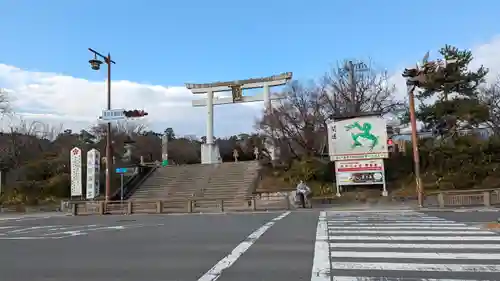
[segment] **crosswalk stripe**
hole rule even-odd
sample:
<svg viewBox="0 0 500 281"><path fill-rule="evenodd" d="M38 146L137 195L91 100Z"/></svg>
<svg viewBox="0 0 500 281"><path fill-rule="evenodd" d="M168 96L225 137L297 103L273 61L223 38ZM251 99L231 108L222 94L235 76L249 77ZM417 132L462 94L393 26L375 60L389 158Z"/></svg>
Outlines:
<svg viewBox="0 0 500 281"><path fill-rule="evenodd" d="M416 221L414 220L400 220L402 219L394 220L389 220L391 219L385 220L364 220L366 219L360 220L352 219L346 220L342 220L337 219L329 221L333 223L335 222L342 223L355 223L374 222L378 222L397 223L410 223ZM446 221L442 220L418 220L419 223L447 223ZM448 224L453 224L453 222L452 222Z"/></svg>
<svg viewBox="0 0 500 281"><path fill-rule="evenodd" d="M350 251L331 251L331 257L350 258L388 258L386 257L395 258L400 258L423 259L455 259L478 260L500 260L500 253L480 253L482 254L474 253L430 253L408 252L372 252Z"/></svg>
<svg viewBox="0 0 500 281"><path fill-rule="evenodd" d="M332 280L330 281L379 281L383 280L384 281L389 281L393 279L382 279L379 277L356 277L354 280L352 276L334 276ZM421 279L420 278L417 280L422 281L479 281L481 280L461 279L431 279L427 278ZM403 281L406 279L398 278L394 278L394 281ZM411 278L408 279L411 280Z"/></svg>
<svg viewBox="0 0 500 281"><path fill-rule="evenodd" d="M395 263L381 262L371 263L349 262L333 262L331 266L335 270L371 270L375 271L379 270L392 271L419 271L442 272L496 272L500 272L500 264L435 264L413 263Z"/></svg>
<svg viewBox="0 0 500 281"><path fill-rule="evenodd" d="M446 226L396 226L392 226L394 224L390 224L391 226L329 226L328 229L378 229L382 230L387 229L435 229L452 230L450 229L457 230L479 230L482 229L478 227L464 226L459 225L459 226L452 225ZM383 224L386 225L388 224Z"/></svg>
<svg viewBox="0 0 500 281"><path fill-rule="evenodd" d="M393 223L395 222L379 223L368 223L364 222L360 223L354 223L353 221L353 225L360 226L388 226L386 225L395 226L451 226L455 225L460 226L466 226L466 224L455 224L452 222L429 223L415 222L407 222L399 223L401 222ZM328 222L328 225L331 226L341 225L345 225L345 223L340 223Z"/></svg>
<svg viewBox="0 0 500 281"><path fill-rule="evenodd" d="M500 244L405 244L383 243L330 243L330 248L378 248L395 249L399 248L406 249L500 249Z"/></svg>
<svg viewBox="0 0 500 281"><path fill-rule="evenodd" d="M460 231L444 231L438 230L434 231L430 230L401 230L403 231L389 230L329 230L329 233L342 233L365 234L427 234L425 235L432 234L446 234L451 235L455 234L459 235L490 235L493 233L489 231L480 230Z"/></svg>
<svg viewBox="0 0 500 281"><path fill-rule="evenodd" d="M386 241L398 241L396 240L405 241L479 241L477 240L484 241L500 241L500 236L493 235L489 236L471 236L473 237L465 236L341 236L329 235L329 238L333 240L363 240Z"/></svg>

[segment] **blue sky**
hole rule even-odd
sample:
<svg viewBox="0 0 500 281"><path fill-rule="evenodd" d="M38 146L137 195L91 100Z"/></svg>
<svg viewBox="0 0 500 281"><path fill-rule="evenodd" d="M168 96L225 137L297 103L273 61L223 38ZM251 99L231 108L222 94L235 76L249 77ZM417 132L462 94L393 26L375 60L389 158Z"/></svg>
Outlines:
<svg viewBox="0 0 500 281"><path fill-rule="evenodd" d="M50 72L86 79L103 81L105 74L90 71L87 61L92 57L86 48L91 47L103 53L110 51L117 63L113 70L113 80L127 80L145 84L169 86L182 86L186 81L198 83L263 76L290 71L299 79L316 78L338 61L347 58L371 58L380 66L393 71L416 61L429 49L436 50L446 43L468 48L486 42L499 33L498 20L500 2L484 0L471 2L463 0L418 0L414 6L408 6L409 1L383 0L376 1L364 0L337 1L333 0L284 1L278 0L231 1L227 0L201 1L185 1L49 0L0 0L0 63L31 71Z"/></svg>
<svg viewBox="0 0 500 281"><path fill-rule="evenodd" d="M9 0L0 0L1 62L23 68L62 73L91 79L95 73L89 72L86 62L90 56L85 48L91 47L102 52L110 52L118 63L113 73L115 78L164 85L180 85L186 81L201 82L234 79L241 77L266 75L292 70L298 78L311 78L321 73L338 60L350 57L371 57L379 64L390 69L415 59L427 48L436 48L447 42L460 45L485 41L499 30L497 20L500 2L483 0L472 2L463 0L447 1L419 0L413 9L408 6L409 1L383 0L378 1L362 0L338 1L329 0L289 1L274 0L234 1L225 0L203 1L125 1Z"/></svg>

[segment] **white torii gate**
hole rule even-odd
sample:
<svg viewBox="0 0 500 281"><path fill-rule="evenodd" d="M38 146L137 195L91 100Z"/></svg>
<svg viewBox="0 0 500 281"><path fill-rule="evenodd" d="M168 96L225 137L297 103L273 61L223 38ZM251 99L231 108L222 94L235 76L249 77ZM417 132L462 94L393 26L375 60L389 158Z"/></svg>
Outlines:
<svg viewBox="0 0 500 281"><path fill-rule="evenodd" d="M193 107L207 107L207 123L206 144L202 144L201 151L201 158L202 164L212 164L221 163L221 159L218 146L214 142L214 137L213 128L214 124L213 109L214 105L263 101L266 110L271 109L271 100L281 99L283 97L271 97L270 87L280 86L284 85L292 79L292 73L288 72L268 77L239 80L224 82L220 82L201 84L196 84L186 83L185 86L194 94L207 94L206 98L192 101ZM243 96L242 91L246 89L254 89L256 88L263 88L263 93L251 96ZM232 91L232 97L225 97L214 99L214 92ZM275 157L273 148L272 147L271 154L272 161Z"/></svg>

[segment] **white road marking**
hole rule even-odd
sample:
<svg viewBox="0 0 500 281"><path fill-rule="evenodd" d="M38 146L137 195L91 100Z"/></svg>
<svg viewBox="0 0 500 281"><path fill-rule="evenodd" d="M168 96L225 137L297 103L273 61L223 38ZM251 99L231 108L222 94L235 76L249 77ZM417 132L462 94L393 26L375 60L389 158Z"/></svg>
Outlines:
<svg viewBox="0 0 500 281"><path fill-rule="evenodd" d="M348 248L374 248L405 249L500 249L500 244L405 244L383 243L330 243L330 248L339 248L343 247Z"/></svg>
<svg viewBox="0 0 500 281"><path fill-rule="evenodd" d="M326 211L326 213L329 217L331 216L347 214L347 215L351 214L362 213L379 213L383 215L384 214L390 214L399 213L403 215L407 213L414 214L415 214L415 211L411 210L380 210L374 211L373 209L371 210L347 210L341 211L343 210L335 211Z"/></svg>
<svg viewBox="0 0 500 281"><path fill-rule="evenodd" d="M471 237L463 236L338 236L330 235L330 240L362 240L385 241L399 241L397 240L406 241L500 241L500 236L496 235L488 236L475 236Z"/></svg>
<svg viewBox="0 0 500 281"><path fill-rule="evenodd" d="M477 260L500 260L500 253L435 253L437 252L431 253L405 252L370 252L348 251L331 251L331 257L350 258L396 258L419 259L454 259Z"/></svg>
<svg viewBox="0 0 500 281"><path fill-rule="evenodd" d="M416 222L412 222L396 223L392 222L384 223L358 223L348 225L350 226L389 226L387 225L394 226L413 226L417 227L422 226L454 226L452 225L461 226L467 226L466 224L449 222L431 223L424 223L417 221ZM329 222L328 223L329 226L335 226L339 225L340 226L345 225L344 223L340 224L340 223L336 224Z"/></svg>
<svg viewBox="0 0 500 281"><path fill-rule="evenodd" d="M442 272L495 272L493 273L500 272L500 264L434 264L412 263L386 263L382 262L374 263L346 262L335 262L331 265L333 270L378 270L401 271L419 271Z"/></svg>
<svg viewBox="0 0 500 281"><path fill-rule="evenodd" d="M53 225L49 226L35 226L23 228L18 229L6 232L9 234L12 234L27 233L35 231L42 229L48 229L53 228L58 226L56 225Z"/></svg>
<svg viewBox="0 0 500 281"><path fill-rule="evenodd" d="M329 226L328 229L369 229L382 229L380 230L387 229L433 229L456 230L478 230L482 229L479 227L465 226L457 225L459 226L454 225L442 226L427 226L429 225L421 226L393 226L393 224L382 224L386 226ZM386 225L391 225L389 226Z"/></svg>
<svg viewBox="0 0 500 281"><path fill-rule="evenodd" d="M311 281L329 281L330 279L329 272L330 274L330 259L329 254L328 233L326 220L326 216L325 212L321 212L318 219L315 244L313 263L312 270Z"/></svg>
<svg viewBox="0 0 500 281"><path fill-rule="evenodd" d="M489 235L494 234L490 231L481 230L459 231L452 231L430 230L403 230L399 231L395 230L335 230L329 229L330 234L334 233L336 234L341 233L364 234L422 234L426 235L433 234L461 235Z"/></svg>
<svg viewBox="0 0 500 281"><path fill-rule="evenodd" d="M214 281L218 279L223 271L231 266L243 254L252 246L255 241L259 238L270 228L278 221L286 217L291 212L285 212L262 226L247 237L247 239L234 248L231 253L226 256L202 276L197 281Z"/></svg>
<svg viewBox="0 0 500 281"><path fill-rule="evenodd" d="M389 272L394 276L407 275L402 272L413 272L411 280L430 281L460 281L460 279L444 279L420 278L418 272L452 272L456 274L462 272L487 273L500 273L500 264L488 264L488 261L500 261L500 237L496 232L485 230L478 227L417 213L384 215L372 212L365 215L358 214L341 216L330 216L326 218L327 222L329 257L328 270L333 276L319 280L346 281L406 280L406 278L394 278L386 277L384 273ZM446 260L455 260L455 264L445 264ZM470 264L473 260L483 264ZM405 258L409 263L400 261ZM377 270L377 276L371 276ZM487 250L498 250L491 253ZM441 264L435 260L442 260ZM372 252L367 249L376 250ZM350 274L357 276L346 276ZM475 244L466 244L470 242Z"/></svg>
<svg viewBox="0 0 500 281"><path fill-rule="evenodd" d="M448 224L452 224L455 222L449 222L442 220L419 220L421 219L415 220L404 220L400 219L394 220L389 220L391 219L386 220L380 219L374 220L358 219L360 220L354 219L344 220L334 219L329 221L329 223L365 223L370 222L377 223L384 223L382 222L389 223L408 223L417 222L421 224L423 223L430 224L439 223L443 224L444 223Z"/></svg>
<svg viewBox="0 0 500 281"><path fill-rule="evenodd" d="M76 225L70 226L66 226L62 225L59 227L48 229L48 231L55 231L68 230L72 229L73 230L80 228L91 227L96 227L99 225L95 225L95 224L93 225L86 225L74 226Z"/></svg>
<svg viewBox="0 0 500 281"><path fill-rule="evenodd" d="M393 280L396 281L403 281L406 279L398 278L386 279L382 279L379 277L363 277L343 276L334 276L332 280L330 281L382 281L380 280L387 281ZM481 280L460 279L434 279L424 278L422 279L418 278L419 281L479 281ZM413 278L409 278L410 281Z"/></svg>

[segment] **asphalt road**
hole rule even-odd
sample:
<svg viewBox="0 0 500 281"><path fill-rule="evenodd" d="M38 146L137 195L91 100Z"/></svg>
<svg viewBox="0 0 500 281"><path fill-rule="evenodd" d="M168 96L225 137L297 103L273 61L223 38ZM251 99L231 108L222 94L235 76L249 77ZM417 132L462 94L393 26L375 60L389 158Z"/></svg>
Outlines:
<svg viewBox="0 0 500 281"><path fill-rule="evenodd" d="M283 278L274 280L309 280L311 269L317 212L303 212L287 215L280 220L273 220L284 212L271 213L220 215L151 215L145 216L63 217L2 221L0 225L0 272L2 281L61 281L65 280L82 281L176 281L213 280L207 272L244 241L254 244L228 269L224 273L219 280L270 280L276 273ZM261 237L247 237L253 232L270 223L277 223L269 227ZM275 261L272 269L265 266L270 258Z"/></svg>
<svg viewBox="0 0 500 281"><path fill-rule="evenodd" d="M252 280L293 281L303 280L332 281L425 280L491 280L500 280L500 235L459 222L459 217L466 221L489 220L489 213L453 213L444 212L426 213L390 211L362 212L348 212L308 210L307 211L240 214L100 216L84 217L37 217L0 220L0 281L138 281L248 281Z"/></svg>

